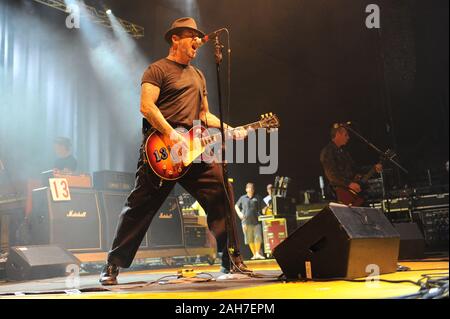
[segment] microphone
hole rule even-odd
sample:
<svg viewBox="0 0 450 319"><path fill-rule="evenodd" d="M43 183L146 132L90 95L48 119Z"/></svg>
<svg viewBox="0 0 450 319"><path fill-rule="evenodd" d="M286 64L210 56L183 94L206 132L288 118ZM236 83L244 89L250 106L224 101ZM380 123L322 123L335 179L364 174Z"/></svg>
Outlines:
<svg viewBox="0 0 450 319"><path fill-rule="evenodd" d="M219 29L210 33L202 38L196 37L194 39L196 47L197 48L199 48L215 37L217 36L217 34L225 30L226 29L223 28Z"/></svg>

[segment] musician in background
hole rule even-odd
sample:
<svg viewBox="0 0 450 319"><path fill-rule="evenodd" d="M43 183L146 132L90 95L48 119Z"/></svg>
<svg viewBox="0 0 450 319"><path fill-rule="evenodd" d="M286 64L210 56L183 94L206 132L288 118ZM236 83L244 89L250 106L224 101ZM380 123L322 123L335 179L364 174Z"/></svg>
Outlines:
<svg viewBox="0 0 450 319"><path fill-rule="evenodd" d="M237 214L241 220L245 240L245 244L249 246L253 255L252 260L259 259L266 259L260 253L262 241L262 228L258 218L261 214L263 206L263 203L259 195L255 195L255 188L253 183L247 183L246 188L246 194L240 197L235 206L235 209Z"/></svg>
<svg viewBox="0 0 450 319"><path fill-rule="evenodd" d="M54 163L54 167L53 168L61 171L72 172L76 171L77 167L77 161L72 153L72 148L71 139L64 137L57 137L54 141L54 151L57 157Z"/></svg>
<svg viewBox="0 0 450 319"><path fill-rule="evenodd" d="M331 142L323 148L320 154L320 159L326 176L332 188L335 189L339 187L346 188L358 194L361 192L361 186L357 181L358 172L355 163L345 147L348 143L350 138L347 130L343 124L334 124L331 130ZM382 164L376 164L375 169L379 174L382 170Z"/></svg>
<svg viewBox="0 0 450 319"><path fill-rule="evenodd" d="M272 207L273 190L273 186L272 184L268 184L266 189L268 194L267 196L263 198L264 204L266 205L263 209L263 215L270 215L274 214L272 213L273 205Z"/></svg>

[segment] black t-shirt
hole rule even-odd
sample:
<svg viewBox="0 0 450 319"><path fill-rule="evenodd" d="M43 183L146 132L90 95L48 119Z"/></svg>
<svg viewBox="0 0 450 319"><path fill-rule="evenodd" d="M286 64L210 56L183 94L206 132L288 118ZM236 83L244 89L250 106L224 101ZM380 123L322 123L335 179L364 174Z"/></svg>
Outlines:
<svg viewBox="0 0 450 319"><path fill-rule="evenodd" d="M55 161L54 166L54 168L61 170L63 170L65 169L73 172L76 171L77 167L77 161L72 154L68 156L63 158L59 158Z"/></svg>
<svg viewBox="0 0 450 319"><path fill-rule="evenodd" d="M199 119L199 116L203 98L207 95L206 82L203 73L192 65L184 65L165 58L150 65L146 70L142 78L142 83L150 83L160 88L160 94L156 104L164 117L171 125L175 127L179 126L192 127L194 120ZM144 129L149 125L144 118Z"/></svg>

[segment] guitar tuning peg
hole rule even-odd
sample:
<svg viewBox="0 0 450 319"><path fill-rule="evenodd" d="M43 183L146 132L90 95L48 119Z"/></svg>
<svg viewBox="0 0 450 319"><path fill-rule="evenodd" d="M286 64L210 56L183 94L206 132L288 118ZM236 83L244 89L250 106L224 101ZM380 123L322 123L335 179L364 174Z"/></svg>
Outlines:
<svg viewBox="0 0 450 319"><path fill-rule="evenodd" d="M264 118L264 114L262 114L260 116L262 120Z"/></svg>
<svg viewBox="0 0 450 319"><path fill-rule="evenodd" d="M273 113L271 112L268 114L271 116L273 116Z"/></svg>

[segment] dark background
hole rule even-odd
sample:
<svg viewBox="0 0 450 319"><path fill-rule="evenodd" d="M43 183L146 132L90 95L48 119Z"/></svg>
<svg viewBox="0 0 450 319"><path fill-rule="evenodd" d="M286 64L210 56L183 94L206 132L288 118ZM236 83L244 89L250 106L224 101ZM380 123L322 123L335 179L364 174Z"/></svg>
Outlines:
<svg viewBox="0 0 450 319"><path fill-rule="evenodd" d="M187 1L137 1L127 2L110 0L106 2L115 14L145 27L146 37L139 42L143 50L154 58L167 55L167 47L161 36L175 18L191 14L197 19L202 30L209 32L223 26L230 28L232 48L231 124L236 125L253 121L259 114L271 111L279 115L282 125L280 130L279 175L293 177L299 188L318 188L318 177L322 172L318 157L321 148L328 142L330 124L341 121L352 121L360 132L382 148L396 148L401 162L411 172L409 176L401 175L401 183L413 183L424 177L426 168L443 168L448 155L448 0L421 1L301 0L216 1L196 0L198 11L188 12L182 5ZM256 180L259 192L264 192L264 184L273 180L273 176L259 176L256 165L234 165L231 169L237 179L236 183L241 190L245 181ZM205 60L201 65L206 71L213 111L217 104L212 47L207 45L198 59ZM355 139L350 147L354 158L362 164L370 164L377 160L377 155ZM365 25L365 7L372 2L378 4L381 10L381 29L367 29Z"/></svg>

